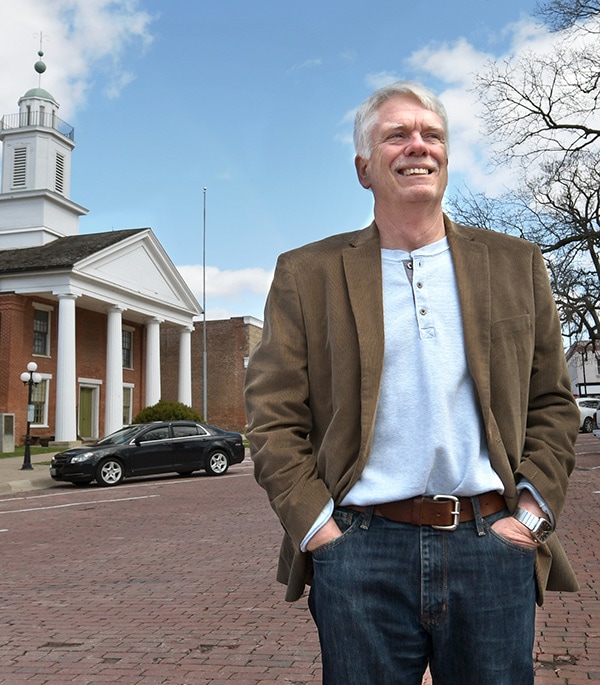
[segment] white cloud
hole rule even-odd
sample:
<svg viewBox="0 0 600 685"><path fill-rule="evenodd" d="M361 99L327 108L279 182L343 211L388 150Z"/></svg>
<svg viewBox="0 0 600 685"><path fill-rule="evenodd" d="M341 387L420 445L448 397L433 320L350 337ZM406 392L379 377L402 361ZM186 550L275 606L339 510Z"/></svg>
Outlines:
<svg viewBox="0 0 600 685"><path fill-rule="evenodd" d="M430 45L413 53L407 61L413 69L427 73L449 84L459 85L463 87L468 86L472 81L473 73L481 69L488 60L492 58L490 54L478 51L464 38L460 38L453 44L444 43L439 45Z"/></svg>
<svg viewBox="0 0 600 685"><path fill-rule="evenodd" d="M366 85L373 91L400 80L400 77L396 73L387 71L377 72L368 74L365 79Z"/></svg>
<svg viewBox="0 0 600 685"><path fill-rule="evenodd" d="M108 97L115 97L135 76L121 63L125 51L135 45L137 52L151 44L150 26L152 18L148 13L139 9L137 0L21 0L3 3L0 27L0 63L11 66L4 70L0 88L0 114L17 112L17 99L28 89L38 86L38 76L32 67L38 59L39 35L43 32L42 48L47 69L41 79L41 85L52 94L71 118L85 103L86 94L92 83L101 80L102 88Z"/></svg>
<svg viewBox="0 0 600 685"><path fill-rule="evenodd" d="M292 66L287 72L292 72L315 68L321 66L323 62L321 58L312 58L314 59L309 59L302 63Z"/></svg>
<svg viewBox="0 0 600 685"><path fill-rule="evenodd" d="M217 267L206 266L206 297L210 299L217 297L222 300L236 298L243 294L266 296L272 281L273 271L258 267L235 270L221 270ZM196 297L201 301L202 297L203 282L202 265L184 265L177 267L182 276Z"/></svg>

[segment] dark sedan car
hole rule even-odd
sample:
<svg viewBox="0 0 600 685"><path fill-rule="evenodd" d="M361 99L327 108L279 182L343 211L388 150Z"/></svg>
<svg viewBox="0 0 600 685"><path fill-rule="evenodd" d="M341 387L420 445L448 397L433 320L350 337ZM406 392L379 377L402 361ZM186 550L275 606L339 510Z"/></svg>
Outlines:
<svg viewBox="0 0 600 685"><path fill-rule="evenodd" d="M223 475L231 465L242 462L244 458L244 448L241 435L204 424L187 421L173 421L131 425L105 437L93 446L78 447L56 454L51 460L50 475L55 480L76 483L89 483L95 480L101 486L116 486L128 477L174 472L184 475L203 469L210 475Z"/></svg>

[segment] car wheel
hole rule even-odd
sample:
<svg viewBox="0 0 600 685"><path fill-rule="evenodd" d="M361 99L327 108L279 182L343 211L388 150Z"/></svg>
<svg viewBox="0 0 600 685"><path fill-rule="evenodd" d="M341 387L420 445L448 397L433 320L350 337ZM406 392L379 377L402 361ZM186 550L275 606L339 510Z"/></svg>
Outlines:
<svg viewBox="0 0 600 685"><path fill-rule="evenodd" d="M101 461L96 468L96 480L99 485L104 486L115 486L121 483L124 477L124 469L122 464L118 459L112 458L108 458Z"/></svg>
<svg viewBox="0 0 600 685"><path fill-rule="evenodd" d="M229 467L229 456L223 451L219 450L211 453L208 457L206 462L205 469L208 475L215 476L222 475L226 473Z"/></svg>
<svg viewBox="0 0 600 685"><path fill-rule="evenodd" d="M590 433L593 431L594 427L594 422L592 418L590 417L586 417L583 424L583 432L586 433Z"/></svg>

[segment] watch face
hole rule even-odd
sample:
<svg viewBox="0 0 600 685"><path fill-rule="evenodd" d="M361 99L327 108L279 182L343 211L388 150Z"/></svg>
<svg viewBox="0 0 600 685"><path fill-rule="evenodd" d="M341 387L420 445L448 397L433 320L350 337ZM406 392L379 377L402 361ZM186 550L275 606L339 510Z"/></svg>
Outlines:
<svg viewBox="0 0 600 685"><path fill-rule="evenodd" d="M540 542L545 542L550 535L553 531L552 525L547 521L543 519L540 519L537 528L534 532L534 538Z"/></svg>

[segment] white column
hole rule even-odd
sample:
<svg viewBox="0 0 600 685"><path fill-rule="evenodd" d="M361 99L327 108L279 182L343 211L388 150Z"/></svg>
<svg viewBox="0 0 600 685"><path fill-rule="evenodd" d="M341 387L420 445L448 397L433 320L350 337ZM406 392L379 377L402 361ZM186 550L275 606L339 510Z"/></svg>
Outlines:
<svg viewBox="0 0 600 685"><path fill-rule="evenodd" d="M107 309L107 332L106 365L105 406L105 417L104 434L106 435L120 429L123 424L123 381L122 332L122 309L117 306Z"/></svg>
<svg viewBox="0 0 600 685"><path fill-rule="evenodd" d="M188 406L192 406L192 390L191 367L191 335L193 330L193 326L181 328L179 340L179 360L178 391L178 401Z"/></svg>
<svg viewBox="0 0 600 685"><path fill-rule="evenodd" d="M161 398L160 356L160 320L155 318L146 323L146 391L145 406L151 406L157 403Z"/></svg>
<svg viewBox="0 0 600 685"><path fill-rule="evenodd" d="M75 305L76 295L70 294L58 294L58 340L57 359L55 437L55 442L77 442L76 409L77 405L76 390L76 329L75 322L76 310Z"/></svg>

